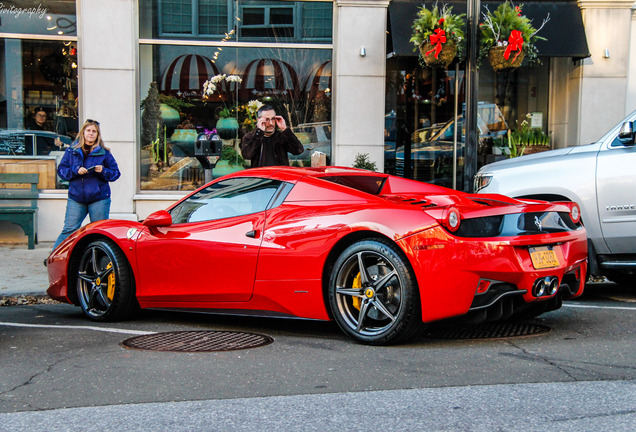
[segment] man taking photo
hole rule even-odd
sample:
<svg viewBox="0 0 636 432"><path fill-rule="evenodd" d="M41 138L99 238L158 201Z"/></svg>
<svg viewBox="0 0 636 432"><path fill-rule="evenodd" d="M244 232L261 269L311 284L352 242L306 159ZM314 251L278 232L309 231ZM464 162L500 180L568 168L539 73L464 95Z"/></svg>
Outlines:
<svg viewBox="0 0 636 432"><path fill-rule="evenodd" d="M251 160L251 167L276 166L289 166L289 160L288 153L295 155L299 155L304 151L304 147L296 136L287 126L283 117L277 116L274 108L268 105L264 105L257 111L257 124L255 129L244 136L240 146L243 158Z"/></svg>

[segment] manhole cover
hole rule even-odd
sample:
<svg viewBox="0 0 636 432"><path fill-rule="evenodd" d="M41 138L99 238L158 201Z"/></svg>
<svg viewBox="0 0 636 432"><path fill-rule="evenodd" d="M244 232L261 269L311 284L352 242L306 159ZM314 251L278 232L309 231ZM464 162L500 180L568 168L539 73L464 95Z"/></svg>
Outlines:
<svg viewBox="0 0 636 432"><path fill-rule="evenodd" d="M474 339L503 338L527 336L542 334L551 331L549 327L533 324L500 322L502 323L488 323L476 325L465 325L437 327L431 327L426 333L426 337L444 339Z"/></svg>
<svg viewBox="0 0 636 432"><path fill-rule="evenodd" d="M269 344L273 342L273 338L262 335L250 333L223 331L177 331L152 334L133 337L121 342L125 347L140 350L179 352L209 352L239 350L259 347Z"/></svg>

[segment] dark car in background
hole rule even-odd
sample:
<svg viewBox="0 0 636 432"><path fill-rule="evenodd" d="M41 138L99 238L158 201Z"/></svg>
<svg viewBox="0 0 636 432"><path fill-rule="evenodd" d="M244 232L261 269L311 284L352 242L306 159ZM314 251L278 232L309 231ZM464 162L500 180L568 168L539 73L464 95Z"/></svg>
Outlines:
<svg viewBox="0 0 636 432"><path fill-rule="evenodd" d="M325 164L329 166L331 158L331 122L325 122L307 123L292 127L292 130L304 146L305 150L299 155L289 155L290 163L294 165L301 163L305 166L310 166L312 154L318 152L325 154Z"/></svg>
<svg viewBox="0 0 636 432"><path fill-rule="evenodd" d="M448 187L452 186L454 142L455 119L447 122L416 130L411 136L411 170L413 179L423 181ZM496 138L505 134L508 130L508 126L501 112L496 104L482 102L478 104L478 125L480 141L489 138ZM464 116L460 115L457 119L458 128L456 153L457 157L457 170L458 178L461 177L461 167L463 167L465 135ZM398 146L395 152L396 172L397 176L404 176L404 146Z"/></svg>

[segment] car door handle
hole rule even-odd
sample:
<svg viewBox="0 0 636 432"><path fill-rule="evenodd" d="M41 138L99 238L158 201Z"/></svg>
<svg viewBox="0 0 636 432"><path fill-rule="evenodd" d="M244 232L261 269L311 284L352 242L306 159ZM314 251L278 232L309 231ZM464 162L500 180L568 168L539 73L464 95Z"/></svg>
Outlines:
<svg viewBox="0 0 636 432"><path fill-rule="evenodd" d="M258 230L251 230L253 231L248 231L245 235L250 238L257 238L259 233L258 234Z"/></svg>

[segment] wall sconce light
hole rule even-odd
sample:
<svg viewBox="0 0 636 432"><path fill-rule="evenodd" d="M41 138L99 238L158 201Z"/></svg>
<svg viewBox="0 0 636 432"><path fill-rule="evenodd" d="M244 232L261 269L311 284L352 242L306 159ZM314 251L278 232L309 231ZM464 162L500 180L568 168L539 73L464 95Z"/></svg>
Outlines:
<svg viewBox="0 0 636 432"><path fill-rule="evenodd" d="M610 52L608 48L605 48L603 54L603 58L610 58Z"/></svg>
<svg viewBox="0 0 636 432"><path fill-rule="evenodd" d="M366 50L364 46L361 46L359 54L361 57L365 57L366 55Z"/></svg>

